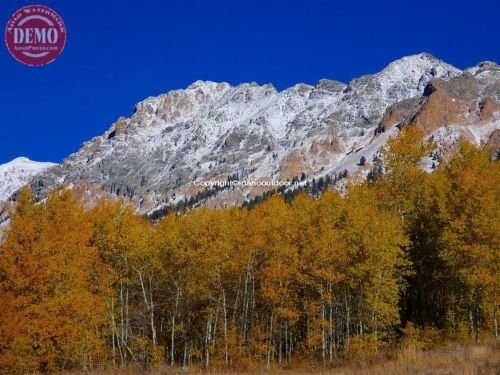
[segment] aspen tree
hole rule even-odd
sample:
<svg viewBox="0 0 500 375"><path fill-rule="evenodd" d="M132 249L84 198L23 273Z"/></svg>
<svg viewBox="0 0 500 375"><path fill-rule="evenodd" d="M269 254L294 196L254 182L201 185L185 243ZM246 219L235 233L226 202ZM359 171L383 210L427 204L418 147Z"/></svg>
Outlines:
<svg viewBox="0 0 500 375"><path fill-rule="evenodd" d="M442 172L447 180L448 186L444 199L441 203L445 228L442 238L442 249L440 254L451 270L453 282L450 286L450 294L454 295L456 304L447 306L452 310L458 308L463 310L454 310L470 323L470 332L479 343L482 327L490 327L498 337L496 312L500 279L500 220L500 167L498 161L490 159L488 153L467 143L463 143L456 154L444 168Z"/></svg>

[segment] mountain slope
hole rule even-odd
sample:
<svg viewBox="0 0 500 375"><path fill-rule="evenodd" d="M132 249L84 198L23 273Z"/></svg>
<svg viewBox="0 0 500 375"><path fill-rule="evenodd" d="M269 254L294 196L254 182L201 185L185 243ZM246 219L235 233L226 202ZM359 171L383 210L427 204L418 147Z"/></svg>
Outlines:
<svg viewBox="0 0 500 375"><path fill-rule="evenodd" d="M31 183L39 196L43 196L53 187L60 184L82 188L92 195L125 196L143 213L192 197L204 189L192 182L226 180L230 176L252 180L285 180L305 174L311 179L348 170L350 176L364 176L368 172L373 157L383 146L388 137L398 132L396 125L415 124L434 137L439 146L439 153L444 157L462 136L475 142L490 140L492 134L500 128L500 68L494 63L487 62L462 71L428 54L420 54L396 60L379 73L356 78L347 84L329 80L321 80L315 85L299 84L279 92L270 84L247 83L235 86L225 83L197 81L184 90L175 90L163 95L148 98L136 105L130 118L121 117L103 134L83 144L80 150L70 156L61 164L37 176ZM223 190L204 203L219 207L235 204L239 205L268 189L261 187L237 187ZM358 165L362 156L367 160L366 165Z"/></svg>

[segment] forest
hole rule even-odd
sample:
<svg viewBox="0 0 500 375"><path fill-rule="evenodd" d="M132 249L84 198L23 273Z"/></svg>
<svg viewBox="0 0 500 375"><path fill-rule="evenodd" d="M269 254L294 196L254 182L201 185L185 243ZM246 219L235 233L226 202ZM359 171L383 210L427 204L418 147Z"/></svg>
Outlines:
<svg viewBox="0 0 500 375"><path fill-rule="evenodd" d="M412 342L423 347L436 341L475 342L498 339L500 226L500 164L484 147L463 143L430 174L419 167L420 161L436 148L417 128L408 126L395 138L390 140L381 157L382 173L372 173L370 180L351 185L343 196L330 188L317 198L301 192L290 201L275 193L252 207L215 210L200 208L169 215L155 222L141 216L125 203L102 201L91 209L84 209L71 189L56 191L41 203L35 203L31 191L23 188L0 247L0 374L48 373L60 371L164 366L171 368L226 369L278 368L295 363L313 363L326 367L346 358L368 357L375 353L392 350Z"/></svg>

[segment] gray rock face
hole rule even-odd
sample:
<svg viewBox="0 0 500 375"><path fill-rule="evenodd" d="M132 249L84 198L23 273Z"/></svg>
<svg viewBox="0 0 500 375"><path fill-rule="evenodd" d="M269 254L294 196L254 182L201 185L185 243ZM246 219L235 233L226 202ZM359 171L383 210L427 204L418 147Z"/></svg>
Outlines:
<svg viewBox="0 0 500 375"><path fill-rule="evenodd" d="M175 90L163 95L148 98L136 105L130 118L121 117L103 134L83 144L80 150L68 157L61 165L37 176L31 184L39 196L43 196L57 184L70 185L81 182L98 186L106 192L131 199L140 212L148 212L164 205L192 196L202 189L193 187L193 181L223 180L236 172L240 178L284 180L306 173L310 178L345 167L352 173L361 169L357 165L360 155L350 160L352 150L367 149L365 157L369 162L391 133L374 135L382 123L389 129L404 117L388 114L390 110L408 113L419 106L425 90L432 90L434 85L441 85L454 96L480 100L484 95L499 101L499 69L495 63L483 63L464 72L427 54L421 54L403 58L392 63L379 73L358 78L347 84L329 80L321 80L314 86L299 84L280 92L270 84L245 83L237 86L221 83L197 81L184 90ZM221 194L221 201L237 204L261 192L250 188L236 188L237 198L229 198Z"/></svg>

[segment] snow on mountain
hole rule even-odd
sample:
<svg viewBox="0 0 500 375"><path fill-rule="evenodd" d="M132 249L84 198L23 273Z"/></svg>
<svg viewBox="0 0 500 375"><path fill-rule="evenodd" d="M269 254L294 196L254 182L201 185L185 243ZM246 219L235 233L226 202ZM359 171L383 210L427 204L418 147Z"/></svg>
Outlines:
<svg viewBox="0 0 500 375"><path fill-rule="evenodd" d="M240 179L265 180L287 180L305 173L310 179L346 169L352 174L366 174L373 157L384 145L388 137L397 133L396 124L417 123L430 135L442 128L458 132L473 141L487 140L492 131L498 129L500 90L499 66L490 62L462 71L426 53L405 57L393 62L380 72L354 79L347 84L324 79L313 85L299 83L280 92L270 84L245 83L235 86L225 83L198 81L183 90L174 90L160 96L148 98L137 104L130 118L121 117L103 134L83 144L80 150L70 156L61 164L37 176L30 183L41 197L54 186L63 183L67 185L84 184L91 189L130 199L140 212L146 212L194 196L203 189L193 185L194 181L224 180L236 173ZM263 189L243 187L222 192L213 201L214 205L238 204L262 193ZM368 162L366 166L357 165L362 155Z"/></svg>
<svg viewBox="0 0 500 375"><path fill-rule="evenodd" d="M31 178L53 166L57 165L49 162L36 162L24 157L19 157L9 162L0 166L0 201L5 201L14 193L23 186L27 184Z"/></svg>

